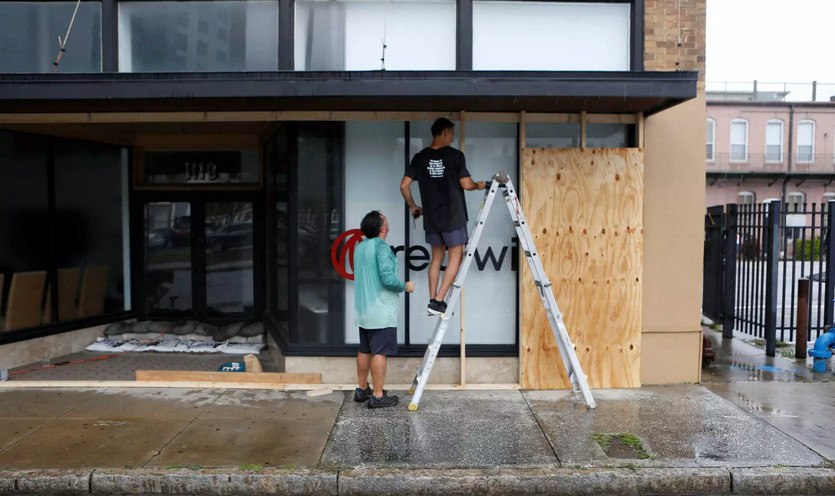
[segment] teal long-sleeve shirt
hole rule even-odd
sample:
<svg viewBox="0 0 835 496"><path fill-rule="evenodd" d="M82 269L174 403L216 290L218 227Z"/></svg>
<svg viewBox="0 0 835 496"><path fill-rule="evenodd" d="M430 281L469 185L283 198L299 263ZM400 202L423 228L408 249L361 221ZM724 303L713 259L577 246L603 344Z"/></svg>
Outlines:
<svg viewBox="0 0 835 496"><path fill-rule="evenodd" d="M354 254L355 298L356 325L366 329L378 329L397 326L397 318L399 294L405 290L405 282L397 278L397 260L391 249L385 241L379 238L372 238L362 241L356 248Z"/></svg>

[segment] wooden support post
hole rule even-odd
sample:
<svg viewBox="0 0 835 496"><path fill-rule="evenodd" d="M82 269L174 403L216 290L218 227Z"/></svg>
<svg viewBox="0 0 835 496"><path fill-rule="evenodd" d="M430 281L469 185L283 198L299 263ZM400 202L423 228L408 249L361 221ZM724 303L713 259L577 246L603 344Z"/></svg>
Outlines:
<svg viewBox="0 0 835 496"><path fill-rule="evenodd" d="M643 149L645 145L645 117L643 112L638 113L638 148Z"/></svg>
<svg viewBox="0 0 835 496"><path fill-rule="evenodd" d="M585 150L587 141L587 119L586 112L582 110L580 118L581 129L580 148Z"/></svg>
<svg viewBox="0 0 835 496"><path fill-rule="evenodd" d="M465 299L465 292L462 286L460 297L460 385L463 386L466 384L466 350ZM466 134L466 114L463 109L460 113L460 132L459 141L461 150L465 150Z"/></svg>
<svg viewBox="0 0 835 496"><path fill-rule="evenodd" d="M526 127L527 119L525 110L519 113L519 123L518 172L518 190L520 195L525 183L524 168L524 151L526 147ZM519 254L517 262L519 269L517 272L517 289L518 287L518 275L523 273L523 266L526 262L522 250L519 250ZM523 379L522 354L522 348L520 344L519 349L519 365L518 374L520 385ZM524 308L525 297L522 291L519 289L519 309ZM517 322L520 335L522 331L521 322L521 311L517 316Z"/></svg>

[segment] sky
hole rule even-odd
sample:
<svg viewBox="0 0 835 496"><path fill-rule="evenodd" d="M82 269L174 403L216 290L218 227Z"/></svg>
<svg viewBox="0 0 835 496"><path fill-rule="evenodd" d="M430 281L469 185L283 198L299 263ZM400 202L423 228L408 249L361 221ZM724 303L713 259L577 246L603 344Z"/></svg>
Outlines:
<svg viewBox="0 0 835 496"><path fill-rule="evenodd" d="M707 17L706 80L710 82L744 82L756 80L763 82L810 82L816 80L820 83L835 83L835 0L707 0Z"/></svg>

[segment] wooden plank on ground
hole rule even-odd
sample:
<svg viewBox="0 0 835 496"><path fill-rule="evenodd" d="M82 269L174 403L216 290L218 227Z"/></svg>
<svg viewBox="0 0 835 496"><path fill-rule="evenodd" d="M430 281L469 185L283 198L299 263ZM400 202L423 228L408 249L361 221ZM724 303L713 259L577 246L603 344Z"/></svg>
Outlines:
<svg viewBox="0 0 835 496"><path fill-rule="evenodd" d="M321 384L321 373L275 373L251 372L190 371L160 370L136 370L136 381L205 382L211 382L226 383L230 382L243 383L274 384Z"/></svg>
<svg viewBox="0 0 835 496"><path fill-rule="evenodd" d="M592 388L640 387L641 298L643 243L643 153L637 149L571 149L524 149L522 159L522 204L538 250L582 367ZM543 308L526 263L522 261L523 271L521 278L520 383L524 389L556 389L569 387L567 376Z"/></svg>

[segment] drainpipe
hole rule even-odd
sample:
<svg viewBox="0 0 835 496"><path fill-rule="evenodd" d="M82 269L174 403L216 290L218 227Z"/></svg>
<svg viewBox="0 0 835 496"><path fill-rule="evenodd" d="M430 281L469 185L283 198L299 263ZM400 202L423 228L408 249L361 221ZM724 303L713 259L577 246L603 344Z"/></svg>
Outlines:
<svg viewBox="0 0 835 496"><path fill-rule="evenodd" d="M795 108L794 104L790 104L789 109L790 114L789 117L789 132L788 139L787 162L787 179L783 182L782 199L784 203L786 200L786 185L789 176L792 172L794 167L793 154L794 132L794 127L793 125Z"/></svg>
<svg viewBox="0 0 835 496"><path fill-rule="evenodd" d="M807 352L813 359L812 372L824 373L829 359L833 356L833 352L829 349L835 347L835 326L819 337L817 339L813 348Z"/></svg>

